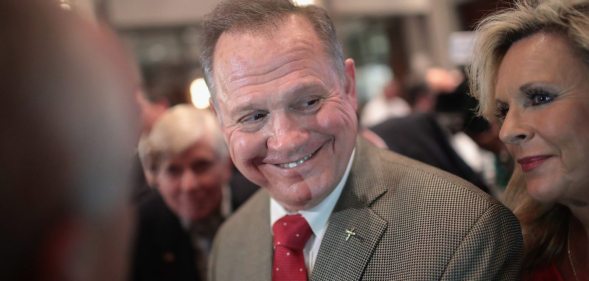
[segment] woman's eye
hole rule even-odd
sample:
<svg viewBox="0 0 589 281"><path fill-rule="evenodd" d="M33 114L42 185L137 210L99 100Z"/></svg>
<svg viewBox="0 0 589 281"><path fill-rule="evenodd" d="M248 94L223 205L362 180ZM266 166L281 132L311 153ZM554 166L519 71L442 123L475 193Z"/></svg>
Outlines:
<svg viewBox="0 0 589 281"><path fill-rule="evenodd" d="M530 99L532 103L532 105L540 105L552 102L552 100L555 98L551 95L542 93L532 94L530 97Z"/></svg>
<svg viewBox="0 0 589 281"><path fill-rule="evenodd" d="M497 120L501 123L504 121L509 110L509 106L507 104L503 103L498 103L496 109L495 116Z"/></svg>
<svg viewBox="0 0 589 281"><path fill-rule="evenodd" d="M529 101L529 105L534 106L536 106L546 104L551 102L555 99L556 95L542 88L536 88L533 87L526 89L523 91L527 97L528 101Z"/></svg>

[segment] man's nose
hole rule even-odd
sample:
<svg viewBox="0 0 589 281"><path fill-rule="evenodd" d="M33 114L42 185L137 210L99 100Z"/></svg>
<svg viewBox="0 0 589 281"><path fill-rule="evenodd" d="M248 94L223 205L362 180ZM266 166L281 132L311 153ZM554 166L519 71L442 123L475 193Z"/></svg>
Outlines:
<svg viewBox="0 0 589 281"><path fill-rule="evenodd" d="M182 176L181 181L181 189L186 192L198 189L199 184L199 180L198 178L193 172L189 171L185 171Z"/></svg>
<svg viewBox="0 0 589 281"><path fill-rule="evenodd" d="M301 147L301 145L307 141L308 137L308 132L304 129L306 125L287 113L278 113L273 116L270 125L270 135L267 140L267 146L269 150L291 152Z"/></svg>
<svg viewBox="0 0 589 281"><path fill-rule="evenodd" d="M532 128L527 124L519 111L511 110L507 113L499 132L499 139L506 144L520 144L527 141L532 138L533 134Z"/></svg>

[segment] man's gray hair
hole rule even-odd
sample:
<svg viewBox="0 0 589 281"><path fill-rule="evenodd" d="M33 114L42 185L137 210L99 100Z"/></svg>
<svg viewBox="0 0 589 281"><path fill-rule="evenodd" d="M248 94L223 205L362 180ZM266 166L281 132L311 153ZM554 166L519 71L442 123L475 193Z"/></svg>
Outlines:
<svg viewBox="0 0 589 281"><path fill-rule="evenodd" d="M213 60L216 44L222 34L229 31L248 32L266 32L278 27L290 15L299 15L305 18L310 22L324 46L327 54L332 58L335 69L343 81L344 77L344 60L342 48L336 37L335 28L325 9L315 6L298 7L289 0L226 0L217 6L205 19L202 52L201 59L206 81L215 102L216 90L213 75Z"/></svg>
<svg viewBox="0 0 589 281"><path fill-rule="evenodd" d="M186 104L181 104L171 108L160 117L148 135L142 137L139 144L138 149L139 154L143 167L149 172L156 173L159 169L164 160L170 157L175 157L201 140L205 140L210 144L221 161L228 159L228 152L221 129L213 113L207 110L198 109L192 105Z"/></svg>

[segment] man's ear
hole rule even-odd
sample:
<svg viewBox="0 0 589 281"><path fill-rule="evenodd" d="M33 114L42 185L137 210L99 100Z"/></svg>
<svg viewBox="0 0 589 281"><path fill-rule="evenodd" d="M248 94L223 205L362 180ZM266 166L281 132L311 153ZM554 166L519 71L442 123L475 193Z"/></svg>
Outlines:
<svg viewBox="0 0 589 281"><path fill-rule="evenodd" d="M344 63L344 69L345 79L344 90L350 102L357 112L358 107L357 98L357 94L355 76L355 64L352 58L347 58Z"/></svg>

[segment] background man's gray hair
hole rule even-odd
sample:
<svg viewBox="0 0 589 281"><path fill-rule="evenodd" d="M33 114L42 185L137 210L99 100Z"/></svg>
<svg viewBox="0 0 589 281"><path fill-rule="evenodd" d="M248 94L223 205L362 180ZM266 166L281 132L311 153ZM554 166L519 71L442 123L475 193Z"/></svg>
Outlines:
<svg viewBox="0 0 589 281"><path fill-rule="evenodd" d="M138 148L139 155L143 166L147 171L155 174L160 168L163 161L169 157L174 157L191 147L200 141L206 141L210 144L221 161L228 159L228 152L221 129L213 113L208 110L198 109L192 105L188 104L180 104L171 108L159 118L150 133L141 139Z"/></svg>
<svg viewBox="0 0 589 281"><path fill-rule="evenodd" d="M304 17L310 22L324 46L327 54L332 58L336 70L343 81L344 77L344 59L341 45L337 40L333 23L325 10L316 6L298 7L289 0L227 0L217 6L213 12L208 15L204 23L203 50L201 58L206 81L215 102L216 91L213 77L214 51L218 40L223 33L228 31L247 32L267 32L278 27L289 15L297 14Z"/></svg>

